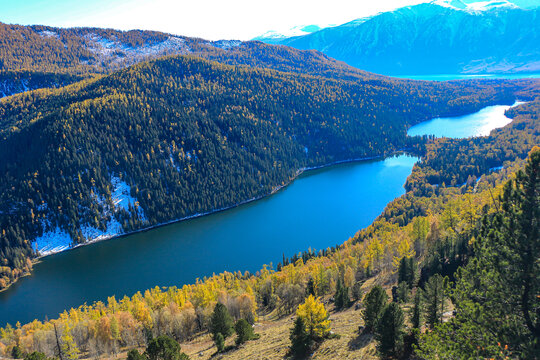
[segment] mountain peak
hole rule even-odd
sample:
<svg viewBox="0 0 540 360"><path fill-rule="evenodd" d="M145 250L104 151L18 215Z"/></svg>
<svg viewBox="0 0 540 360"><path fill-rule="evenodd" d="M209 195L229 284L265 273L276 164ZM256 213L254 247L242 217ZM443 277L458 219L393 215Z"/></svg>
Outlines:
<svg viewBox="0 0 540 360"><path fill-rule="evenodd" d="M431 4L437 5L456 10L461 10L471 12L477 12L486 11L497 8L520 8L515 2L513 2L506 0L490 0L486 1L448 0L433 0Z"/></svg>

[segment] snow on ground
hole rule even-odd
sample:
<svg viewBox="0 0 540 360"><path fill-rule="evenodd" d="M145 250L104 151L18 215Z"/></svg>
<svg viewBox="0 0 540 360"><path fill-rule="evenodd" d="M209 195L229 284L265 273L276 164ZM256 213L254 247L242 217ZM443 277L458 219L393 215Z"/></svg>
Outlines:
<svg viewBox="0 0 540 360"><path fill-rule="evenodd" d="M109 216L110 220L107 222L106 229L102 230L86 224L81 226L81 232L87 242L93 242L107 239L124 233L122 226L118 220L114 216L116 212L122 209L128 211L130 204L133 208L138 200L130 195L130 186L124 181L118 177L111 175L111 182L112 187L111 196L113 204L113 208L111 208L104 198L95 192L94 200L104 208L104 216ZM46 230L52 228L49 221L42 222L43 234L35 239L34 248L42 257L48 255L66 250L74 246L73 242L69 234L57 226L54 230ZM146 220L144 211L139 205L137 208L138 214L141 219ZM38 209L45 210L48 208L47 204L41 204Z"/></svg>
<svg viewBox="0 0 540 360"><path fill-rule="evenodd" d="M115 207L119 207L125 210L129 210L129 205L135 206L137 200L130 195L130 186L124 181L117 177L111 176L111 182L113 189L111 192L111 196L113 203Z"/></svg>
<svg viewBox="0 0 540 360"><path fill-rule="evenodd" d="M39 31L40 36L49 38L52 37L57 38L59 37L57 33L53 31L45 30L40 32Z"/></svg>
<svg viewBox="0 0 540 360"><path fill-rule="evenodd" d="M81 226L81 231L85 239L89 242L93 242L108 239L115 236L122 234L123 230L121 224L117 220L113 218L107 223L107 227L104 231L87 225Z"/></svg>
<svg viewBox="0 0 540 360"><path fill-rule="evenodd" d="M242 41L236 40L221 40L217 41L214 41L209 44L215 47L227 50L228 49L240 46L242 43Z"/></svg>
<svg viewBox="0 0 540 360"><path fill-rule="evenodd" d="M186 54L191 53L191 49L187 46L186 41L182 38L173 36L169 36L165 41L145 45L136 47L132 47L114 39L105 38L93 33L85 35L85 39L90 42L90 50L102 58L110 61L114 63L134 62L141 58L156 57L171 54Z"/></svg>
<svg viewBox="0 0 540 360"><path fill-rule="evenodd" d="M63 251L71 247L72 240L69 234L63 230L58 227L51 231L44 232L43 235L35 239L34 248L40 255L44 256Z"/></svg>

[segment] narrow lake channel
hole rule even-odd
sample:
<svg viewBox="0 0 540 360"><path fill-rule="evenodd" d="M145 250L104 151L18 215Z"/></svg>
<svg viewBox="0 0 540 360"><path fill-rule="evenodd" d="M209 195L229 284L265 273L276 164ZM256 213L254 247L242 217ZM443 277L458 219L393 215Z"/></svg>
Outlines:
<svg viewBox="0 0 540 360"><path fill-rule="evenodd" d="M403 186L417 158L401 155L383 160L365 161L338 165L305 173L288 186L272 196L222 212L165 226L148 231L97 243L47 257L37 264L31 276L23 278L6 291L0 293L0 325L30 322L34 319L54 318L63 310L100 300L104 301L114 294L117 299L154 286L181 286L202 277L225 271L257 271L265 264L280 262L283 254L289 256L309 248L319 250L342 243L361 229L369 225L382 211L388 202L404 193ZM487 135L492 129L503 126L512 121L503 115L508 106L490 106L474 114L453 118L433 119L409 128L409 135L433 134L437 136L462 137Z"/></svg>

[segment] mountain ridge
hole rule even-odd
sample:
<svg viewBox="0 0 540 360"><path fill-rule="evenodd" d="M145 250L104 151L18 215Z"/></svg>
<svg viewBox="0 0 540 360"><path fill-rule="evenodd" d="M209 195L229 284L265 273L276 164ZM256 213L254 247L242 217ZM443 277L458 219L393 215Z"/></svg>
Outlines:
<svg viewBox="0 0 540 360"><path fill-rule="evenodd" d="M280 40L276 43L302 49L315 49L355 67L377 73L388 75L452 74L515 73L527 73L540 71L540 8L522 9L511 3L494 1L483 10L478 6L467 5L467 9L459 9L445 1L442 6L439 2L414 5L366 18L354 20L342 25L324 29L307 35Z"/></svg>

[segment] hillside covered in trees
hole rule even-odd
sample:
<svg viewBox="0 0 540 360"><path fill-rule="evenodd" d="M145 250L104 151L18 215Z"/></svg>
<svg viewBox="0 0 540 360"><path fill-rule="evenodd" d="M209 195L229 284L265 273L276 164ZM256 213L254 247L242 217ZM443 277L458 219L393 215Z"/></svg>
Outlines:
<svg viewBox="0 0 540 360"><path fill-rule="evenodd" d="M0 175L5 180L0 185L0 223L2 241L0 251L3 262L3 273L0 286L4 287L31 267L30 260L39 252L51 251L51 240L63 239L65 247L231 206L247 200L264 196L293 179L301 168L329 164L337 161L387 155L399 150L422 151L424 139L406 137L406 129L413 124L440 115L445 116L470 112L489 104L512 103L516 97L527 99L537 90L535 81L514 81L433 83L377 78L363 78L357 75L351 80L216 63L192 56L175 56L138 64L106 76L86 80L58 89L44 89L9 97L0 103Z"/></svg>
<svg viewBox="0 0 540 360"><path fill-rule="evenodd" d="M220 352L225 359L265 356L269 358L302 357L314 352L315 358L418 358L422 359L499 358L535 359L540 352L538 337L540 284L538 220L540 216L540 153L539 142L540 96L532 101L513 110L515 118L512 123L484 138L469 139L471 148L460 154L472 164L482 164L481 159L492 153L501 154L502 169L483 173L475 179L477 169L464 166L465 160L452 155L465 145L458 141L435 140L429 142L422 160L413 170L406 194L392 202L374 223L340 246L318 252L307 251L279 264L276 270L265 267L257 273L222 273L181 288L153 289L121 299L109 298L107 303L100 302L64 312L58 319L6 327L0 330L0 349L7 356L29 359L62 356L70 359L105 356L133 349L146 349L142 355L137 350L129 351L128 359L152 359L160 345L178 358L211 358ZM461 179L466 177L472 180L451 187L438 183L443 178ZM447 169L438 162L439 157L447 157ZM332 329L347 329L355 327L352 331L337 333ZM257 324L256 333L246 323ZM279 329L272 333L272 323ZM522 151L531 144L529 151Z"/></svg>
<svg viewBox="0 0 540 360"><path fill-rule="evenodd" d="M193 55L210 60L232 65L245 65L253 67L269 68L281 71L290 71L334 78L380 78L380 76L356 69L316 51L302 51L286 47L267 45L259 42L221 41L208 41L152 31L121 31L110 29L88 28L57 28L45 26L23 26L0 23L0 96L8 96L25 91L43 88L57 87L78 81L82 78L91 78L99 74L107 74L139 62L153 59L167 55Z"/></svg>

